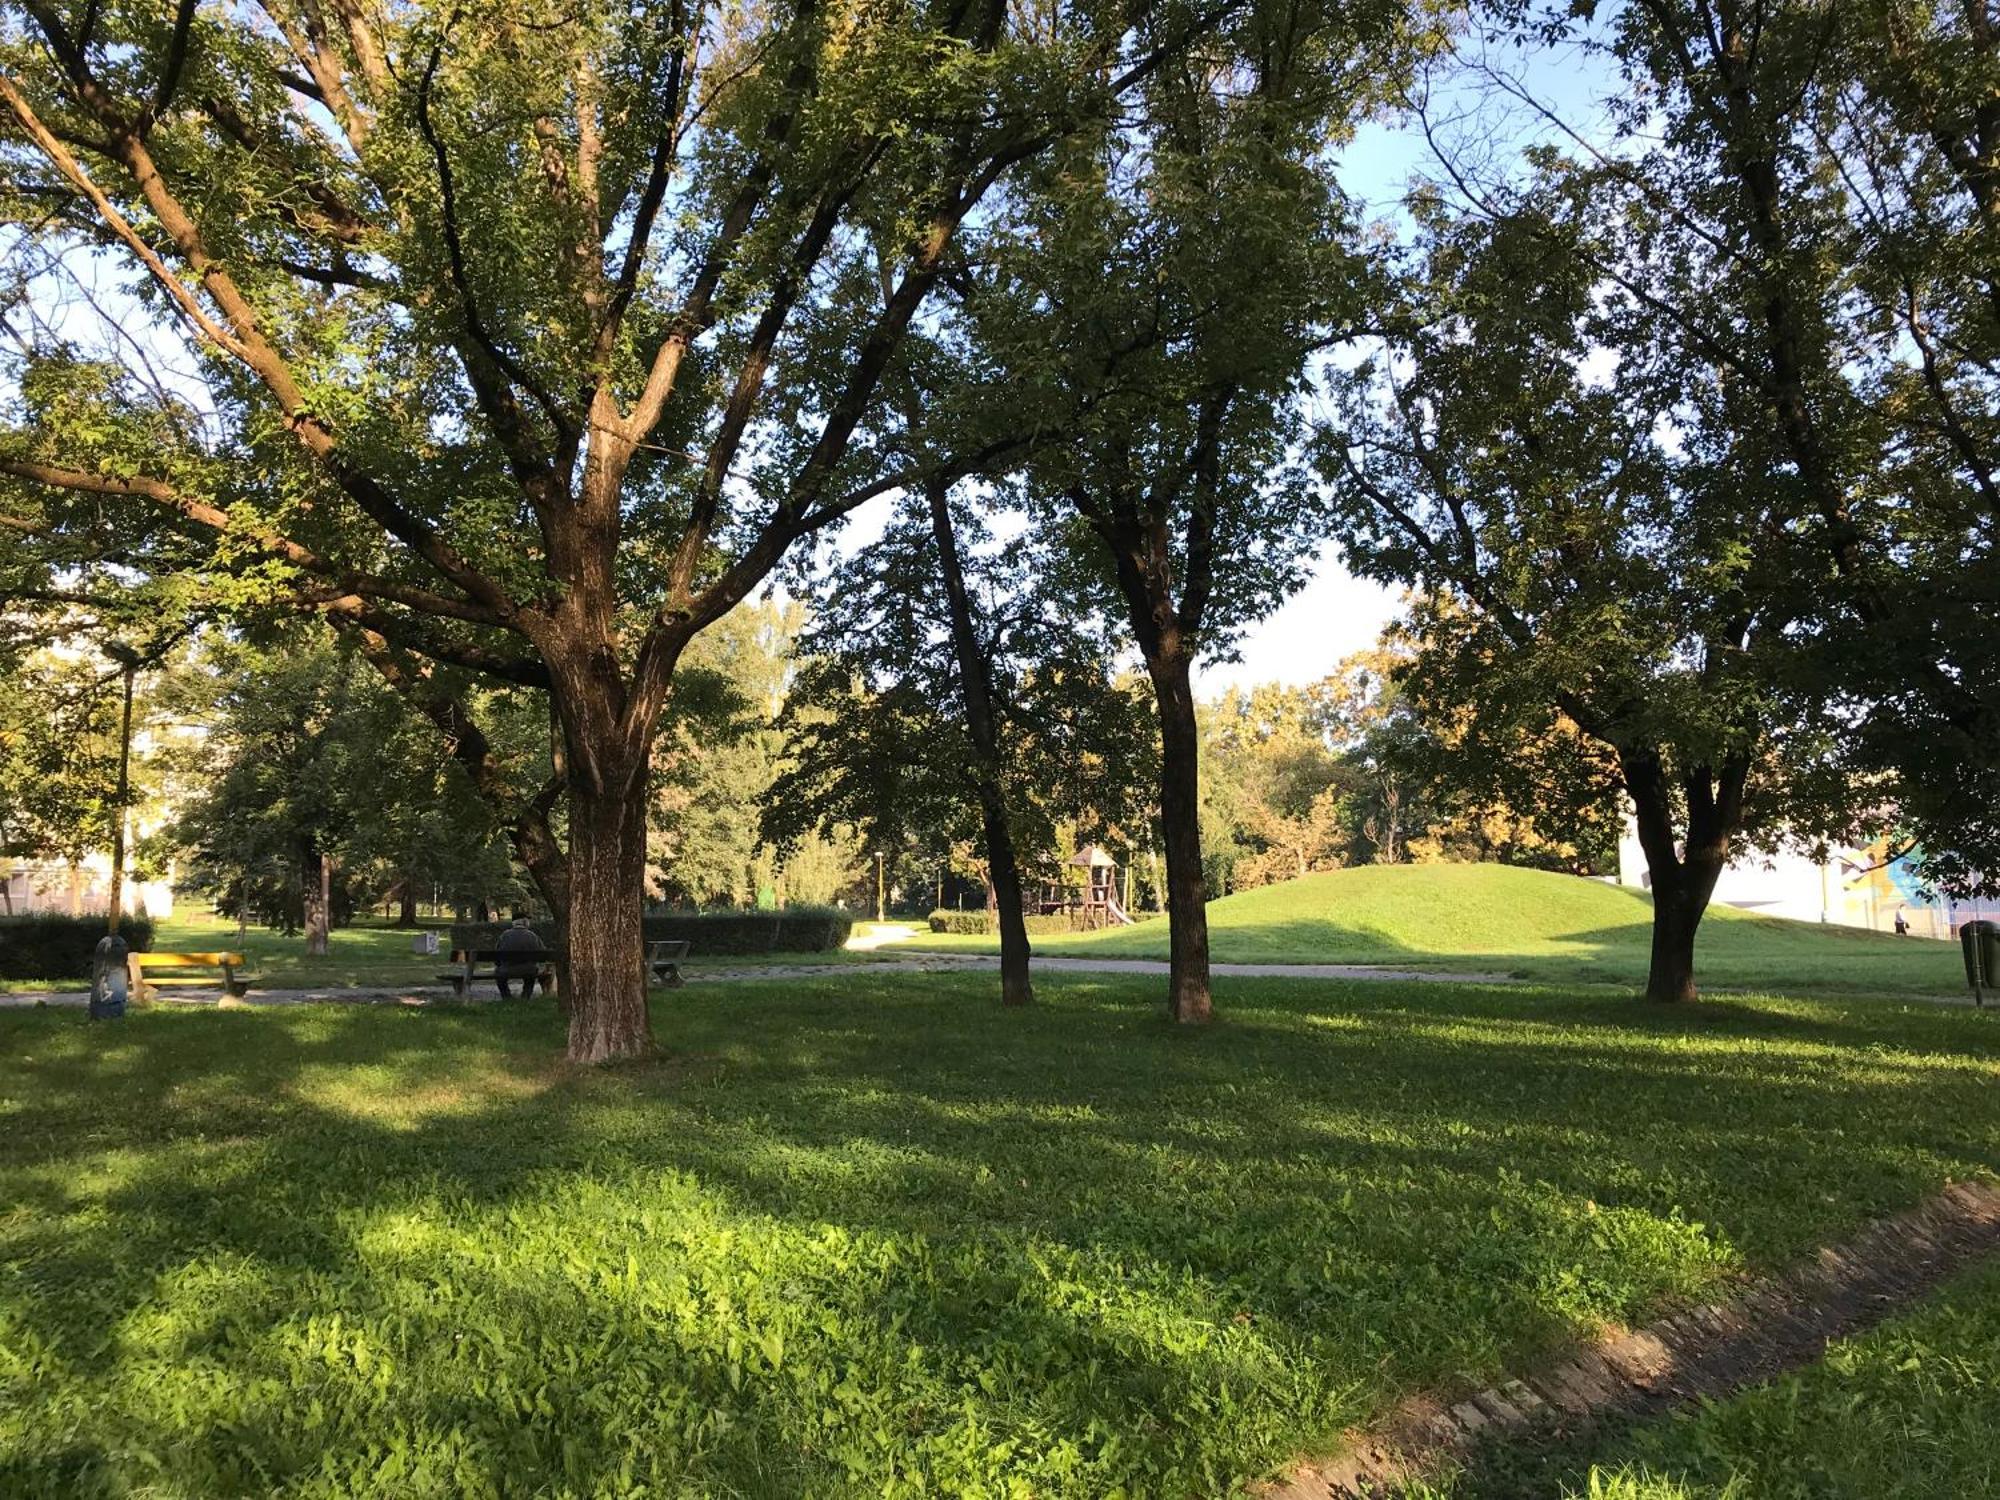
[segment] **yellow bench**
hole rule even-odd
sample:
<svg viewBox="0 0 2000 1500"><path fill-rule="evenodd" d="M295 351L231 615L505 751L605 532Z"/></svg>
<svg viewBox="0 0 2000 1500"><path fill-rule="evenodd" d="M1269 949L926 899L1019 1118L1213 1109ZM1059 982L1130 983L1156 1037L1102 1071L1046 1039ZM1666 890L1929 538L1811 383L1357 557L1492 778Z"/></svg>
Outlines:
<svg viewBox="0 0 2000 1500"><path fill-rule="evenodd" d="M202 969L220 969L224 993L237 998L246 992L247 984L235 976L245 961L240 954L232 952L131 952L127 956L128 986L132 1000L150 1000L159 988L145 978L147 970L184 971ZM205 983L204 979L181 972L174 975L168 982L194 985Z"/></svg>

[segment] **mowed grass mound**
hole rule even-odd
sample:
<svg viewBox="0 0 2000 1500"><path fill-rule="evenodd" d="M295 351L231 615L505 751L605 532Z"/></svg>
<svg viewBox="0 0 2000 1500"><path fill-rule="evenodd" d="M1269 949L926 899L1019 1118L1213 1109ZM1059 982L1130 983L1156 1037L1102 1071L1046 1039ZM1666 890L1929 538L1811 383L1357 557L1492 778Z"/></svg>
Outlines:
<svg viewBox="0 0 2000 1500"><path fill-rule="evenodd" d="M1670 1009L1557 988L1224 981L1219 1025L1191 1035L1159 1018L1158 980L1049 977L1032 1012L1002 1012L990 977L855 972L822 981L696 986L655 1003L665 1062L609 1073L558 1064L560 1022L543 1002L472 1008L331 1007L142 1012L115 1026L57 1010L0 1011L0 1496L291 1496L1054 1497L1221 1497L1419 1389L1456 1393L1612 1319L1633 1324L1988 1169L2000 1155L2000 1034L1987 1017L1925 1004L1732 999Z"/></svg>
<svg viewBox="0 0 2000 1500"><path fill-rule="evenodd" d="M1313 875L1224 897L1208 905L1212 956L1217 962L1386 964L1455 970L1487 969L1551 981L1642 983L1651 951L1651 896L1591 879L1491 864L1360 866ZM1964 992L1963 975L1956 945L1840 927L1782 921L1719 906L1711 908L1698 936L1697 976L1706 986L1798 990ZM1168 932L1163 918L1128 927L1071 936L1036 936L1034 951L1054 955L1166 958ZM995 939L928 936L902 946L939 950L992 950Z"/></svg>

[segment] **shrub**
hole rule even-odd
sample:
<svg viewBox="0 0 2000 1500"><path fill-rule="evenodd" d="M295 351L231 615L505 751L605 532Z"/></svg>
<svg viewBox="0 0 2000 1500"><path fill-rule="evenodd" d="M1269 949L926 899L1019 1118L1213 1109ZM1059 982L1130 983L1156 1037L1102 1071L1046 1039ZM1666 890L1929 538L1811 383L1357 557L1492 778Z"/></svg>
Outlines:
<svg viewBox="0 0 2000 1500"><path fill-rule="evenodd" d="M0 918L0 979L89 979L93 950L106 931L106 914L75 915L35 913ZM122 917L119 931L133 951L151 947L154 929L151 919L140 914Z"/></svg>
<svg viewBox="0 0 2000 1500"><path fill-rule="evenodd" d="M928 925L933 933L963 935L988 935L994 930L991 914L982 909L969 910L934 910L929 914Z"/></svg>
<svg viewBox="0 0 2000 1500"><path fill-rule="evenodd" d="M931 932L964 935L994 935L998 930L992 913L984 909L968 910L936 910L930 913L928 920ZM1030 914L1025 917L1026 929L1031 934L1065 933L1073 930L1068 915L1059 914Z"/></svg>
<svg viewBox="0 0 2000 1500"><path fill-rule="evenodd" d="M687 939L692 956L793 952L805 953L832 951L844 946L852 930L852 916L838 907L797 907L769 910L659 913L641 919L646 941ZM507 923L455 924L450 929L451 950L491 949ZM540 921L529 924L551 947L557 943L555 923Z"/></svg>

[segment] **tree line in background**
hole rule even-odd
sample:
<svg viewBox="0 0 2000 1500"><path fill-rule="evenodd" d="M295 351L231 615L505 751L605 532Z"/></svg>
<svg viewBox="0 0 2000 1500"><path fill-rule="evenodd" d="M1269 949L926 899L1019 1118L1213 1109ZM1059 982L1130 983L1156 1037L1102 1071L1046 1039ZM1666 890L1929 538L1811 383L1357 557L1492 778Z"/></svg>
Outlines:
<svg viewBox="0 0 2000 1500"><path fill-rule="evenodd" d="M301 937L309 954L325 953L330 931L369 911L407 928L445 916L477 921L538 902L509 855L504 832L447 747L340 637L309 626L264 640L217 634L170 649L141 676L128 812L135 880L171 875L184 895L205 895L220 913ZM891 912L920 918L937 905L1000 910L961 713L907 633L924 596L913 575L878 595L843 594L860 616L759 601L741 606L705 636L682 681L705 694L657 754L648 822L648 903L699 908L841 904L871 910L879 872ZM1484 859L1592 874L1609 868L1616 825L1603 807L1580 807L1556 825L1547 798L1525 811L1462 790L1458 729L1423 723L1392 679L1402 659L1384 648L1359 655L1320 684L1233 689L1198 707L1205 889L1210 898L1348 864ZM1168 894L1153 797L1159 751L1142 684L1101 635L1090 650L1012 658L1034 687L1006 678L1005 800L1026 900L1074 879L1064 862L1086 842L1104 844L1127 870L1134 910L1164 913ZM1 854L14 864L70 865L108 849L118 809L115 674L76 649L33 653L4 676L0 740L10 792ZM547 773L546 725L525 701L486 704L485 720L506 729L511 776L528 785ZM972 552L976 569L1019 564ZM1043 620L1077 646L1072 621ZM900 634L876 610L906 611Z"/></svg>
<svg viewBox="0 0 2000 1500"><path fill-rule="evenodd" d="M1189 1023L1210 1015L1205 896L1319 861L1477 851L1585 867L1625 798L1653 871L1655 999L1691 998L1700 915L1734 849L1895 829L1944 885L1969 890L2000 864L1993 784L2000 744L1999 478L2000 42L1985 9L1885 0L1675 0L1440 7L1387 0L1079 0L1026 12L984 3L523 13L513 4L108 11L88 0L30 0L0 33L0 177L14 270L0 597L107 630L177 619L223 654L318 623L344 642L279 723L232 703L216 732L276 747L236 790L255 813L294 759L350 754L312 728L401 703L378 742L456 779L369 855L395 863L483 826L567 930L570 1056L606 1061L650 1046L637 925L651 869L730 867L697 900L828 880L861 840L970 849L1001 915L1004 1000L1027 1001L1026 888L1054 829L1152 851L1170 917L1169 1011ZM1330 538L1359 571L1413 591L1394 666L1360 666L1303 698L1251 693L1203 715L1192 672L1295 589ZM1342 149L1391 114L1421 129L1433 155L1396 220L1376 221L1342 188ZM763 677L738 608L776 577L817 602L798 684ZM1584 127L1491 57L1580 58L1608 122ZM319 903L354 831L329 801L313 851L294 843L301 900ZM885 496L896 512L879 541L830 555L843 518ZM1477 150L1496 102L1530 123L1517 155ZM308 673L311 649L234 675ZM115 260L129 276L107 306L94 269ZM1478 97L1469 127L1436 100Z"/></svg>

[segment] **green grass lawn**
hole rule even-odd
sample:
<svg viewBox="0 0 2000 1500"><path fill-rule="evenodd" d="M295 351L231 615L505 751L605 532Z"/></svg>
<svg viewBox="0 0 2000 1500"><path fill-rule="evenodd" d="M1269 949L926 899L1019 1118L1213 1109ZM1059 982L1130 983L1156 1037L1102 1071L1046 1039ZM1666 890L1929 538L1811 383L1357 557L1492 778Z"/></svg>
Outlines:
<svg viewBox="0 0 2000 1500"><path fill-rule="evenodd" d="M1937 1500L2000 1494L2000 1305L2000 1267L1983 1267L1959 1277L1909 1312L1860 1337L1835 1343L1823 1362L1721 1402L1653 1421L1612 1425L1549 1451L1526 1443L1488 1455L1478 1468L1438 1485L1412 1487L1409 1500L1533 1500L1572 1496L1594 1500Z"/></svg>
<svg viewBox="0 0 2000 1500"><path fill-rule="evenodd" d="M1649 958L1651 902L1645 893L1575 877L1490 864L1357 866L1231 895L1208 905L1212 955L1218 962L1415 964L1442 969L1492 969L1555 982L1642 983ZM1698 976L1708 986L1885 992L1965 993L1956 944L1765 918L1718 906L1710 910L1698 937ZM1034 951L1051 955L1166 958L1167 926L1159 919L1127 927L1071 936L1035 936ZM927 935L900 946L903 951L997 951L997 939Z"/></svg>
<svg viewBox="0 0 2000 1500"><path fill-rule="evenodd" d="M1051 976L1032 1012L1001 1012L988 977L856 973L822 980L693 988L655 1002L665 1062L612 1073L565 1069L548 1006L152 1011L94 1029L72 1010L0 1011L0 1495L638 1495L682 1497L1218 1496L1374 1417L1410 1388L1450 1390L1532 1360L1606 1320L1637 1321L2000 1163L2000 1033L1991 1017L1921 1004L1744 998L1666 1010L1586 991L1224 981L1217 1027L1191 1035L1158 1020L1156 982Z"/></svg>
<svg viewBox="0 0 2000 1500"><path fill-rule="evenodd" d="M177 914L156 924L152 948L162 951L242 951L250 983L262 988L387 987L434 984L449 963L412 953L411 944L417 930L439 931L448 949L448 922L427 922L418 930L396 928L372 919L332 931L325 957L308 957L303 934L288 935L252 925L239 939L236 921L185 905ZM895 959L892 949L885 953L857 952L714 955L692 954L683 966L686 971L793 963L866 963ZM87 987L88 975L0 980L0 992Z"/></svg>

